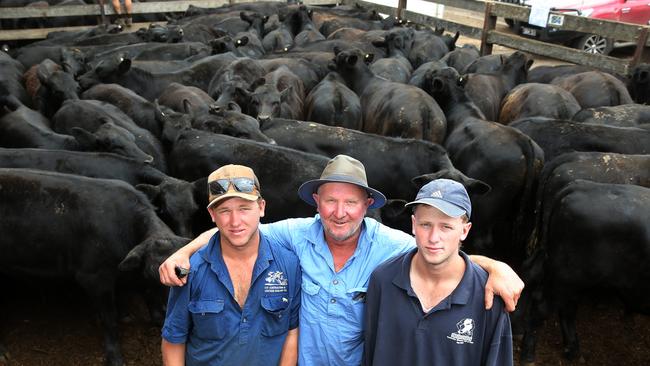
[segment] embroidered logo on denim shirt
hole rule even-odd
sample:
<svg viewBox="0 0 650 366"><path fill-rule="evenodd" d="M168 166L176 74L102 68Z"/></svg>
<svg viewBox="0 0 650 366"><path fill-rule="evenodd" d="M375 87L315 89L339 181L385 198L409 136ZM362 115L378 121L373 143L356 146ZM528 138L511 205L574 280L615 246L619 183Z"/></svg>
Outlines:
<svg viewBox="0 0 650 366"><path fill-rule="evenodd" d="M288 281L282 271L269 271L267 277L265 281L265 287L264 291L267 293L272 293L287 292Z"/></svg>
<svg viewBox="0 0 650 366"><path fill-rule="evenodd" d="M456 323L457 331L450 334L447 338L452 340L456 342L457 344L461 344L466 343L473 344L472 337L473 339L473 333L475 326L473 319L465 318Z"/></svg>

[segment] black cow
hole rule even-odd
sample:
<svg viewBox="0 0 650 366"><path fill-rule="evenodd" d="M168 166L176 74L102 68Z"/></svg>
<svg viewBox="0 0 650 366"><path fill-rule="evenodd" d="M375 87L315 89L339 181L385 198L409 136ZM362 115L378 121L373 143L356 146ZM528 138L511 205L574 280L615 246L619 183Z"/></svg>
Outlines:
<svg viewBox="0 0 650 366"><path fill-rule="evenodd" d="M99 101L89 100L67 100L52 118L52 127L54 131L61 133L69 133L74 127L81 127L89 131L93 132L102 126L108 124L113 124L129 132L133 136L133 140L138 147L145 153L153 157L152 164L162 171L166 171L166 166L165 159L160 141L147 130L139 127L125 114L118 108L110 104Z"/></svg>
<svg viewBox="0 0 650 366"><path fill-rule="evenodd" d="M447 66L455 68L460 74L465 73L466 68L476 60L480 57L480 53L478 49L475 45L471 44L467 44L456 48L445 55L439 60L447 65Z"/></svg>
<svg viewBox="0 0 650 366"><path fill-rule="evenodd" d="M611 126L628 127L634 127L645 124L650 123L650 106L639 104L624 104L625 105L599 107L583 109L574 115L570 120L581 122L595 124L603 124Z"/></svg>
<svg viewBox="0 0 650 366"><path fill-rule="evenodd" d="M248 101L246 109L247 114L256 118L262 123L272 118L277 117L293 119L302 119L305 93L304 86L301 79L292 72L285 65L267 74L262 78L254 82L249 88L250 92L246 92Z"/></svg>
<svg viewBox="0 0 650 366"><path fill-rule="evenodd" d="M540 117L522 118L510 125L521 131L532 138L544 151L545 158L549 161L563 153L575 151L589 151L610 152L626 154L650 154L650 131L644 129L617 127L551 119Z"/></svg>
<svg viewBox="0 0 650 366"><path fill-rule="evenodd" d="M330 72L307 96L305 102L305 119L331 126L338 126L358 130L362 130L362 111L359 97L350 89L345 84L345 83L338 73L334 72Z"/></svg>
<svg viewBox="0 0 650 366"><path fill-rule="evenodd" d="M519 84L527 82L527 72L534 61L523 53L517 51L507 57L503 65L496 72L483 74L470 74L466 75L465 90L469 96L489 121L497 121L502 100L509 91Z"/></svg>
<svg viewBox="0 0 650 366"><path fill-rule="evenodd" d="M608 73L597 71L588 71L583 73L561 76L553 79L552 84L557 85L572 93L582 108L591 108L603 106L611 106L634 103L625 85L622 81Z"/></svg>
<svg viewBox="0 0 650 366"><path fill-rule="evenodd" d="M138 275L150 280L153 286L158 280L157 268L165 258L188 241L175 235L156 215L154 209L145 196L126 183L115 180L107 180L33 170L13 169L0 169L0 230L3 234L0 238L0 247L3 254L0 258L0 271L5 275L35 276L73 279L87 292L97 309L104 328L104 341L106 364L118 366L123 364L118 337L117 317L115 302L115 287L118 271L139 271Z"/></svg>
<svg viewBox="0 0 650 366"><path fill-rule="evenodd" d="M550 210L547 221L543 223L542 242L532 259L525 275L529 289L537 293L537 302L532 305L532 317L537 320L541 318L540 302L547 302L558 311L564 346L564 355L570 359L578 358L580 352L575 323L578 305L587 291L607 292L607 297L621 300L627 312L639 312L650 315L650 273L647 269L647 264L650 259L650 232L647 227L650 220L650 189L630 184L603 184L577 179L556 194L545 210ZM535 325L531 325L524 338L522 359L532 361L535 343Z"/></svg>
<svg viewBox="0 0 650 366"><path fill-rule="evenodd" d="M225 66L216 73L210 82L207 93L216 100L215 106L225 107L229 102L234 101L244 110L248 102L246 95L237 89L247 90L253 82L264 76L267 72L258 61L248 58L241 58Z"/></svg>
<svg viewBox="0 0 650 366"><path fill-rule="evenodd" d="M372 73L365 62L367 54L358 49L344 51L336 50L334 59L336 70L346 82L360 97L363 114L363 131L387 136L419 138L437 143L442 142L446 131L446 122L444 114L434 99L421 89L413 86L399 83L391 82L376 76Z"/></svg>
<svg viewBox="0 0 650 366"><path fill-rule="evenodd" d="M404 83L408 82L413 71L413 67L407 57L413 46L415 33L411 28L399 29L388 32L382 40L373 41L372 44L377 47L385 48L387 57L376 60L370 65L370 69L375 75L386 78L387 80Z"/></svg>
<svg viewBox="0 0 650 366"><path fill-rule="evenodd" d="M191 86L187 86L174 82L166 87L158 99L158 103L179 112L192 113L207 113L214 101L206 92L198 88Z"/></svg>
<svg viewBox="0 0 650 366"><path fill-rule="evenodd" d="M593 67L581 65L555 65L551 66L545 65L530 68L528 75L528 82L535 83L550 83L557 77L567 76L589 71L594 71Z"/></svg>
<svg viewBox="0 0 650 366"><path fill-rule="evenodd" d="M196 202L195 195L204 195L204 186L197 182L191 183L168 176L147 164L114 154L106 153L40 149L8 149L0 148L0 168L25 168L52 171L62 173L80 175L93 178L118 179L126 182L146 193L156 208L159 216L177 234L186 237L193 237L192 224L196 213L206 214Z"/></svg>
<svg viewBox="0 0 650 366"><path fill-rule="evenodd" d="M636 103L643 104L650 104L650 64L642 63L633 68L631 77L628 81L628 86L627 86L631 96Z"/></svg>
<svg viewBox="0 0 650 366"><path fill-rule="evenodd" d="M557 86L553 85L537 83L527 83L518 85L514 88L503 98L498 118L498 122L506 125L520 118L538 116L559 119L571 119L577 112L581 110L581 106L571 93Z"/></svg>
<svg viewBox="0 0 650 366"><path fill-rule="evenodd" d="M28 86L28 93L32 96L34 109L37 110L50 119L61 106L64 101L70 99L74 100L79 98L80 87L73 75L51 60L46 59L38 65L31 68L25 73L25 81Z"/></svg>
<svg viewBox="0 0 650 366"><path fill-rule="evenodd" d="M408 56L409 60L414 68L417 68L427 62L440 60L445 55L449 52L455 49L455 43L461 34L458 32L453 36L444 35L444 29L437 29L433 31L429 30L418 31L416 32L413 46Z"/></svg>

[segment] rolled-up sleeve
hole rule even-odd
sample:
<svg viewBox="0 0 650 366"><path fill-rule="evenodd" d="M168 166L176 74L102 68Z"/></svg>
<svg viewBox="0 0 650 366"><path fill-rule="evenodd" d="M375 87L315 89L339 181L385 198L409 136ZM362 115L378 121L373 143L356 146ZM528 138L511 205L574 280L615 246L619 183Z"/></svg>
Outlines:
<svg viewBox="0 0 650 366"><path fill-rule="evenodd" d="M180 343L186 343L191 326L191 318L188 309L190 294L190 285L189 283L184 286L171 288L168 300L166 316L162 332L162 337L168 342L177 344Z"/></svg>

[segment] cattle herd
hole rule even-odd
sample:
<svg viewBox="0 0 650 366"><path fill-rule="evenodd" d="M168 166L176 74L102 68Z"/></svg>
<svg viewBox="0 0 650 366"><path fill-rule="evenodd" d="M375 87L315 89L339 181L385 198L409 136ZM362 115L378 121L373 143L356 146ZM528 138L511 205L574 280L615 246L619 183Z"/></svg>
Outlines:
<svg viewBox="0 0 650 366"><path fill-rule="evenodd" d="M311 7L274 2L254 2L209 9L190 7L183 16L130 33L115 26L100 26L88 31L51 33L47 39L0 53L0 273L44 278L61 277L76 281L94 301L105 331L105 363L122 365L117 329L115 285L121 275L142 278L142 286L160 290L156 269L163 259L212 224L205 210L207 203L206 175L224 163L251 165L259 177L267 204L266 222L315 214L314 209L299 201L296 192L301 182L318 177L330 157L344 152L364 162L370 184L386 194L390 203L372 215L389 225L410 232L410 218L403 206L425 182L444 176L465 184L474 203L473 232L464 244L465 251L502 259L517 270L527 284L516 318L525 330L521 360L534 361L535 331L551 310L559 312L566 357L578 357L579 349L575 327L576 309L583 291L594 289L618 296L627 310L649 313L650 298L650 208L650 105L650 66L642 64L624 76L573 65L532 67L532 58L522 53L482 56L473 45L457 46L458 35L380 15L357 6ZM159 302L151 300L152 312L160 316Z"/></svg>

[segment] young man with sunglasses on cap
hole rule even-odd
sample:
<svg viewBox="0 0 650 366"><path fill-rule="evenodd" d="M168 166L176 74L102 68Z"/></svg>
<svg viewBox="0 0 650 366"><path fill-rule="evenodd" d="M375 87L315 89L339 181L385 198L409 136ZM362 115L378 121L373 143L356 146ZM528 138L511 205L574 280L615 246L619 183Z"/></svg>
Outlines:
<svg viewBox="0 0 650 366"><path fill-rule="evenodd" d="M487 274L482 268L470 261L468 256L460 250L461 243L470 232L471 201L463 185L452 180L438 179L423 186L417 194L416 200L407 204L413 208L412 227L417 247L379 265L370 278L368 288L364 322L364 365L483 365L506 366L513 364L511 325L502 301L498 298L490 310L484 308L483 297Z"/></svg>
<svg viewBox="0 0 650 366"><path fill-rule="evenodd" d="M303 277L300 316L299 365L360 365L363 353L363 333L362 324L367 284L371 273L380 263L412 249L415 245L413 237L401 231L392 229L370 218L364 217L369 208L379 208L387 201L382 193L368 186L364 166L357 160L345 155L339 155L329 161L320 178L306 182L299 189L298 194L307 203L317 208L318 213L315 217L283 220L275 223L261 225L260 230L275 242L283 245L299 256ZM513 310L524 284L509 266L484 257L473 256L472 260L476 261L491 274L485 293L486 307L491 307L493 295L498 294L504 298L509 310ZM188 256L206 243L210 231L201 235L165 261L159 268L161 282L167 285L182 286L185 281L174 274L174 267L188 267Z"/></svg>
<svg viewBox="0 0 650 366"><path fill-rule="evenodd" d="M281 245L276 244L259 230L260 217L264 216L265 202L261 195L259 183L252 169L239 165L227 165L215 171L208 177L209 199L208 212L219 230L209 240L208 244L191 257L186 286L172 288L169 297L167 313L162 333L162 356L165 365L206 365L210 364L229 365L295 365L297 361L298 328L300 301L301 274L298 258Z"/></svg>

